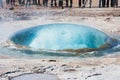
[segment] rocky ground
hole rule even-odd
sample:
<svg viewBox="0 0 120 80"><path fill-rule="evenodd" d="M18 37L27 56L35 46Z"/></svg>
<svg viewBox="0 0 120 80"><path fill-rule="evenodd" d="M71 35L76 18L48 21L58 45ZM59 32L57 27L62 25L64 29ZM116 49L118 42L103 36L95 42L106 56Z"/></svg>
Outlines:
<svg viewBox="0 0 120 80"><path fill-rule="evenodd" d="M0 80L7 80L15 76L21 75L21 74L38 73L42 73L55 74L59 79L60 80L114 80L112 79L117 80L120 78L119 74L120 76L120 59L118 58L92 58L92 59L74 60L74 61L56 60L52 60L31 59L1 59L0 62Z"/></svg>

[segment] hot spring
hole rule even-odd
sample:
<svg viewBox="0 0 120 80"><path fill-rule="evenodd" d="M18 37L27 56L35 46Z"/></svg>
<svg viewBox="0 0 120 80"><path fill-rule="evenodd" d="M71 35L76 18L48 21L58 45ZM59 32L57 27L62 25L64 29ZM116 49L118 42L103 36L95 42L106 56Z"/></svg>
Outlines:
<svg viewBox="0 0 120 80"><path fill-rule="evenodd" d="M119 40L109 37L108 35L96 29L92 28L88 26L73 24L60 23L57 23L53 24L48 24L36 26L29 28L21 30L13 34L9 39L9 40L13 45L6 48L7 47L2 48L2 53L8 53L8 51L10 55L15 55L17 54L20 58L20 56L24 56L39 57L48 55L55 56L69 56L78 55L80 56L84 54L84 56L88 56L86 55L93 56L102 56L106 54L115 52L120 50L118 44L119 46ZM14 48L13 46L14 44Z"/></svg>

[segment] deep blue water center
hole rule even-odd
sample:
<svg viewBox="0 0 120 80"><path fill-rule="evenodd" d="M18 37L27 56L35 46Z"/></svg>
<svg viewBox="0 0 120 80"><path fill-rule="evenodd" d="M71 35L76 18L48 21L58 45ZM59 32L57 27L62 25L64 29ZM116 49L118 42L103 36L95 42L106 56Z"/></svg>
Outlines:
<svg viewBox="0 0 120 80"><path fill-rule="evenodd" d="M114 39L112 39L104 33L100 31L87 26L80 25L74 24L65 24L57 23L55 24L49 24L41 25L34 27L25 29L18 32L13 35L13 36L9 39L13 42L18 45L27 46L35 49L52 50L57 50L74 49L72 50L77 49L82 49L86 48L95 49L99 48L107 44L112 45L112 40Z"/></svg>

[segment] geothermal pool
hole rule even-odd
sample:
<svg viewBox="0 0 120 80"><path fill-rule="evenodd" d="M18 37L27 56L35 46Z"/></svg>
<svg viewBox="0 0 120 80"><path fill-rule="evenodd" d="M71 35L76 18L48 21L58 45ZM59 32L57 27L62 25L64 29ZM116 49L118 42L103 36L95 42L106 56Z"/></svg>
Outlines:
<svg viewBox="0 0 120 80"><path fill-rule="evenodd" d="M65 23L52 23L54 24L49 24L34 26L28 28L17 30L8 36L9 35L6 35L0 38L2 39L6 38L7 41L5 41L1 42L0 49L0 54L2 55L6 55L14 57L31 58L50 58L52 57L57 58L58 56L61 57L93 57L104 56L106 55L115 53L120 51L120 45L119 47L120 41L119 43L120 38L118 35L114 35L111 37L106 34L103 32L96 29L92 28L88 26L75 24ZM4 32L0 34L3 35ZM9 29L7 29L8 31L9 33Z"/></svg>
<svg viewBox="0 0 120 80"><path fill-rule="evenodd" d="M50 58L65 57L63 58L71 57L75 57L79 58L84 57L95 57L117 54L120 52L119 39L120 41L120 35L114 34L105 34L105 33L90 26L89 27L88 21L81 18L72 18L73 20L70 19L71 17L69 17L65 19L62 17L46 17L44 16L39 19L35 20L31 20L23 21L25 20L15 21L6 21L0 22L1 31L0 34L0 55L11 56L11 57L34 58Z"/></svg>
<svg viewBox="0 0 120 80"><path fill-rule="evenodd" d="M100 48L105 46L105 48L110 47L117 44L117 39L116 41L111 38L102 32L92 28L86 26L73 24L62 24L55 23L57 24L52 24L42 25L26 29L20 31L14 34L10 39L10 41L11 41L17 45L19 45L29 47L33 49L51 50L61 50L74 49L72 50L81 49L95 49Z"/></svg>

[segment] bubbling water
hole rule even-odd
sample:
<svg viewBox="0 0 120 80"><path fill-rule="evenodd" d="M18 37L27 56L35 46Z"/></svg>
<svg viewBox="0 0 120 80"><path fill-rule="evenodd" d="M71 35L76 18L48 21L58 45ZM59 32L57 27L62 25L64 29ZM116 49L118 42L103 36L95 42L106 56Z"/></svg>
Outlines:
<svg viewBox="0 0 120 80"><path fill-rule="evenodd" d="M118 44L118 41L109 37L109 36L104 33L100 31L87 26L72 24L68 24L62 23L64 24L59 24L55 23L57 24L51 24L41 25L34 27L22 30L14 34L10 39L14 44L18 45L25 46L35 49L49 50L66 51L73 52L77 51L78 52L82 51L83 52L84 50L87 51L103 49L110 48Z"/></svg>

